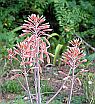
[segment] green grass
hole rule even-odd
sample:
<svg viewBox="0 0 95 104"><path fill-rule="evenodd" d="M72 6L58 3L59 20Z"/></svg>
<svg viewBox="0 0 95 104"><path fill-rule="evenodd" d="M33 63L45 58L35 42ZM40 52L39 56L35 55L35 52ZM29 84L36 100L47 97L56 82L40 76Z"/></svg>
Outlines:
<svg viewBox="0 0 95 104"><path fill-rule="evenodd" d="M15 80L7 80L9 81L5 81L1 87L1 90L6 93L20 93L22 89L19 83Z"/></svg>

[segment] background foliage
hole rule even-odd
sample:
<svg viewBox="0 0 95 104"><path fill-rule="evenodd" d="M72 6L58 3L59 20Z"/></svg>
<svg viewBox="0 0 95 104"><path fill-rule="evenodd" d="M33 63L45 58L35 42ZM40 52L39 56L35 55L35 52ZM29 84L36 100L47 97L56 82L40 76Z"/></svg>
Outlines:
<svg viewBox="0 0 95 104"><path fill-rule="evenodd" d="M95 35L95 5L94 7L95 3L95 2L91 0L77 0L79 1L75 0L57 0L54 4L54 10L55 16L59 24L59 30L61 33L61 35L65 35L64 36L66 40L66 41L71 40L72 36L72 34L77 34L84 38L85 39L90 43L94 45L95 44L94 41L91 41L94 39ZM90 37L90 41L89 39Z"/></svg>

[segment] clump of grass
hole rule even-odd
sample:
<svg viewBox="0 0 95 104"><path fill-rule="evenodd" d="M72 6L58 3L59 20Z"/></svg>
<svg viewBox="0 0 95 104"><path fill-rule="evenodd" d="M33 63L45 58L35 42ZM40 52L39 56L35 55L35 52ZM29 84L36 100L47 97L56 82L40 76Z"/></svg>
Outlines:
<svg viewBox="0 0 95 104"><path fill-rule="evenodd" d="M54 92L54 89L49 85L48 81L44 80L42 80L41 83L41 92L45 94L44 95L48 96L46 95L48 95L52 92ZM50 92L50 93L49 93L49 92Z"/></svg>
<svg viewBox="0 0 95 104"><path fill-rule="evenodd" d="M9 80L5 82L4 82L1 88L3 92L9 93L7 92L14 93L21 93L22 89L19 83L15 80Z"/></svg>

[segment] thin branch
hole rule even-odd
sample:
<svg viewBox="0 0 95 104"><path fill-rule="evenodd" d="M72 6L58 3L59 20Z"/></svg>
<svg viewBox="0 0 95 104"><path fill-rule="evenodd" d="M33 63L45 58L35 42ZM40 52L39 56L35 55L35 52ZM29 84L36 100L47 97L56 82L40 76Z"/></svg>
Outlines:
<svg viewBox="0 0 95 104"><path fill-rule="evenodd" d="M28 81L27 74L25 67L25 65L23 65L24 69L24 74L26 83L28 94L31 104L33 104L32 98L31 97L31 93L29 87Z"/></svg>
<svg viewBox="0 0 95 104"><path fill-rule="evenodd" d="M66 79L65 80L62 85L52 98L49 98L51 99L47 101L46 104L49 104L60 92L64 87L65 84L69 77L69 76L71 69L70 69Z"/></svg>
<svg viewBox="0 0 95 104"><path fill-rule="evenodd" d="M26 89L19 79L17 78L18 81L24 90L28 93L27 89ZM34 99L33 93L32 95L31 93L32 99Z"/></svg>
<svg viewBox="0 0 95 104"><path fill-rule="evenodd" d="M52 98L50 98L50 100L45 103L48 104L60 93L60 92L63 88L63 83L62 86L60 88Z"/></svg>
<svg viewBox="0 0 95 104"><path fill-rule="evenodd" d="M27 90L18 78L17 79L18 81L22 87L27 93L28 91Z"/></svg>

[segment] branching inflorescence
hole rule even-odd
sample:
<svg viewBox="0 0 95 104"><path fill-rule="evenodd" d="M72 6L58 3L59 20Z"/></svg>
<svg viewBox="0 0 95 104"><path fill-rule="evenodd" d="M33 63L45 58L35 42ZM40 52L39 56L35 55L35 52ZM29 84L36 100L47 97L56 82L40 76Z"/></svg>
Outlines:
<svg viewBox="0 0 95 104"><path fill-rule="evenodd" d="M21 26L23 30L22 29L23 33L18 37L22 37L27 35L27 38L21 42L17 44L16 45L16 49L14 46L12 51L12 49L10 49L8 50L9 56L8 54L8 59L12 61L13 58L19 61L21 66L23 66L23 70L21 71L23 71L26 82L28 93L29 97L31 101L31 104L33 103L31 96L31 94L29 88L27 76L27 71L26 67L27 65L34 68L34 75L35 83L36 99L36 104L41 104L41 100L40 87L40 73L39 75L40 68L40 64L38 63L43 62L44 62L44 54L45 54L47 58L47 62L50 63L50 60L47 49L51 46L50 45L49 41L45 38L49 36L49 34L47 32L51 31L53 29L49 29L50 26L49 23L43 23L45 22L45 18L43 16L39 17L38 15L33 14L27 18L29 19L27 20L25 20L25 24L22 25L24 26ZM17 58L17 56L18 54L20 58ZM28 36L29 35L31 36Z"/></svg>
<svg viewBox="0 0 95 104"><path fill-rule="evenodd" d="M69 79L73 80L71 82L71 88L69 97L68 102L67 104L70 104L71 102L71 98L72 96L73 86L76 79L79 81L80 84L80 82L79 78L76 77L78 76L75 76L75 72L76 68L81 64L84 62L88 61L82 57L86 56L85 55L83 52L82 48L80 48L80 46L82 42L82 41L79 40L79 39L75 39L69 42L70 43L70 47L69 45L67 51L62 54L62 58L61 61L68 65L70 68L69 72L68 73L68 74L63 73L65 72L60 71L58 72L61 74L65 74L65 78L64 76L63 81L64 81L59 89L55 94L55 95L50 98L46 103L47 104L48 104L59 94L62 89L64 89L69 88L65 85L67 81ZM84 70L80 70L81 74L83 72L87 72ZM72 75L70 75L70 74L72 70ZM62 70L64 71L64 69ZM79 73L76 74L77 75Z"/></svg>
<svg viewBox="0 0 95 104"><path fill-rule="evenodd" d="M70 96L69 97L68 104L70 104L72 95L73 87L75 79L75 77L74 73L77 67L84 62L88 61L87 60L82 58L86 55L83 53L83 51L81 47L80 49L81 41L79 39L75 39L71 41L70 40L70 44L73 46L69 47L68 45L68 48L66 52L62 54L63 62L65 62L68 66L69 64L69 66L72 71L72 75L71 80L72 78L71 87Z"/></svg>

